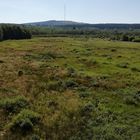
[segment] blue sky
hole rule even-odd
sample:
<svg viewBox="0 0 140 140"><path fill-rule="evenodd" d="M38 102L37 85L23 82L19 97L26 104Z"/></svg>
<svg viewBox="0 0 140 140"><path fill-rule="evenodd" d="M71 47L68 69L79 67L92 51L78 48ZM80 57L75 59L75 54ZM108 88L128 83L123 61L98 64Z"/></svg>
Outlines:
<svg viewBox="0 0 140 140"><path fill-rule="evenodd" d="M84 22L95 23L140 23L140 0L4 0L0 0L0 23L22 23L38 21L55 20L63 20L64 18L64 1L65 1L67 6L66 11L66 19L69 20Z"/></svg>

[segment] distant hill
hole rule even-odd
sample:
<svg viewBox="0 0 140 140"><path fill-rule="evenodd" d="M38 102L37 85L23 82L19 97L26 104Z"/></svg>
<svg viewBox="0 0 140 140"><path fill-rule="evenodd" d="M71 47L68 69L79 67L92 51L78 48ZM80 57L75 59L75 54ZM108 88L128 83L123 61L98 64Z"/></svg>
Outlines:
<svg viewBox="0 0 140 140"><path fill-rule="evenodd" d="M26 25L40 26L62 26L75 25L82 25L86 23L75 22L73 21L62 21L52 20L48 20L50 21L36 22L30 23L26 23Z"/></svg>
<svg viewBox="0 0 140 140"><path fill-rule="evenodd" d="M121 23L119 24L115 23L99 24L93 24L85 23L70 21L65 21L49 20L50 21L36 22L23 24L26 25L38 26L47 27L53 27L51 26L55 27L53 26L58 27L73 27L86 28L90 28L105 29L140 29L140 24L121 24Z"/></svg>

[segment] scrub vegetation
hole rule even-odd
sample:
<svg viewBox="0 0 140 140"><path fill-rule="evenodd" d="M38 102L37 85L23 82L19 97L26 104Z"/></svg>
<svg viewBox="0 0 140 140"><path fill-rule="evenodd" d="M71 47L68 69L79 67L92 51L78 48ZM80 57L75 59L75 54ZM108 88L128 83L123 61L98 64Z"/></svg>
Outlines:
<svg viewBox="0 0 140 140"><path fill-rule="evenodd" d="M28 40L9 40L0 42L0 140L139 140L140 136L140 44L132 42L111 41L82 36L84 37L39 37Z"/></svg>

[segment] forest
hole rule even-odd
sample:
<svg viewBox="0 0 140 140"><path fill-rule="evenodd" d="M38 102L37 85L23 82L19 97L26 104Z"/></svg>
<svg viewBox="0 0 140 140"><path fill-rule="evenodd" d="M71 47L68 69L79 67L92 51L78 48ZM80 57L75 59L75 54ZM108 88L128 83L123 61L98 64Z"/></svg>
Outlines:
<svg viewBox="0 0 140 140"><path fill-rule="evenodd" d="M85 36L89 37L98 38L114 40L126 41L135 42L140 42L140 29L138 25L136 25L132 28L127 28L123 25L111 25L113 24L109 25L111 26L107 25L106 26L101 24L94 26L84 25L80 25L74 26L76 25L62 26L54 26L50 27L44 26L32 26L26 25L26 26L31 32L34 36L55 36L53 37L62 36ZM132 26L127 26L130 27Z"/></svg>
<svg viewBox="0 0 140 140"><path fill-rule="evenodd" d="M20 25L5 24L0 24L0 40L3 41L1 40L16 39L31 39L31 35L32 36L30 32L27 28Z"/></svg>
<svg viewBox="0 0 140 140"><path fill-rule="evenodd" d="M93 26L89 25L74 25L54 26L50 27L42 26L34 26L26 25L8 24L0 24L0 40L15 39L31 39L33 34L33 36L52 37L75 36L73 37L80 36L85 36L89 37L106 39L113 40L125 41L136 42L140 42L140 33L139 24L137 25L126 26L126 27L122 24L118 25L116 24L102 25L104 24L98 25L98 24ZM132 28L127 28L130 27Z"/></svg>

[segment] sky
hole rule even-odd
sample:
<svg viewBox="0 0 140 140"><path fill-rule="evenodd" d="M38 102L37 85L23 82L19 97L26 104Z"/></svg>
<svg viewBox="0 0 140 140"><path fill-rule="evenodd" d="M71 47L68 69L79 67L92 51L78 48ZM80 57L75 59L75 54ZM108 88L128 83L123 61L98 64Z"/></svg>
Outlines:
<svg viewBox="0 0 140 140"><path fill-rule="evenodd" d="M41 21L54 20L64 20L64 3L66 3L66 20L81 22L92 23L140 23L140 0L0 0L0 23L24 23Z"/></svg>

